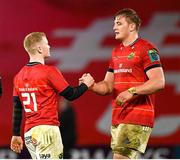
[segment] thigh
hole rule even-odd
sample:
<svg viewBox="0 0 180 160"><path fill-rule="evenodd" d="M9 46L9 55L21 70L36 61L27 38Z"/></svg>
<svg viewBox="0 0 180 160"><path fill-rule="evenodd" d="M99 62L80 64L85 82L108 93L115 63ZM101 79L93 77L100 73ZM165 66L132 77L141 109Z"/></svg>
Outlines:
<svg viewBox="0 0 180 160"><path fill-rule="evenodd" d="M28 151L30 154L32 158L32 159L36 159L37 158L36 155L36 151L35 153L36 149L33 143L32 144L31 130L27 132L24 134L24 139L26 147L28 150Z"/></svg>
<svg viewBox="0 0 180 160"><path fill-rule="evenodd" d="M144 153L146 149L149 138L152 131L152 128L148 127L149 126L136 125L128 124L127 127L128 132L127 137L129 139L129 143L126 146L130 148L132 148L139 151L139 152Z"/></svg>
<svg viewBox="0 0 180 160"><path fill-rule="evenodd" d="M63 146L61 137L59 127L57 126L46 125L43 125L35 127L34 128L32 132L32 142L33 140L35 147L36 145L36 154L38 158L43 159L58 159L63 157Z"/></svg>
<svg viewBox="0 0 180 160"><path fill-rule="evenodd" d="M114 153L118 153L122 155L126 156L130 158L136 158L138 154L138 152L144 153L146 148L149 137L152 130L150 127L138 125L126 124L119 124L121 125L113 126L111 128L111 132L112 138L111 143L111 147Z"/></svg>

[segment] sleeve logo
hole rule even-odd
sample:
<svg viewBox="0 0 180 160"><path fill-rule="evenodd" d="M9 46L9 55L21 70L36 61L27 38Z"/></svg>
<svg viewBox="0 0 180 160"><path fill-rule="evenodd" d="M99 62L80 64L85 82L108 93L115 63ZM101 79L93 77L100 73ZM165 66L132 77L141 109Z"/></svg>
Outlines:
<svg viewBox="0 0 180 160"><path fill-rule="evenodd" d="M149 50L148 49L148 54L150 58L151 62L158 61L160 60L157 50L153 49Z"/></svg>

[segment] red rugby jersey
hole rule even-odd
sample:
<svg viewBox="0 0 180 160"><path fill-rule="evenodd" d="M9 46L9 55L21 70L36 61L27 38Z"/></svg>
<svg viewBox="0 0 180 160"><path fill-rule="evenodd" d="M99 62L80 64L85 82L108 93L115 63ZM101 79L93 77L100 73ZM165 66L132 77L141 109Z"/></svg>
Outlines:
<svg viewBox="0 0 180 160"><path fill-rule="evenodd" d="M129 102L125 103L123 107L116 105L115 100L119 93L123 92L131 87L137 86L142 84L148 80L148 78L146 75L146 71L152 68L156 67L160 67L161 65L158 52L154 45L145 40L138 38L132 45L128 46L124 46L122 43L115 48L112 53L112 57L109 68L111 70L114 72L114 86L112 106L113 106L112 117L112 124L118 124L122 123L137 124L153 127L154 119L154 104L153 106L154 99L154 95L141 95L134 99Z"/></svg>
<svg viewBox="0 0 180 160"><path fill-rule="evenodd" d="M53 66L43 65L37 62L32 62L34 63L30 63L22 68L19 73L15 76L14 81L14 85L13 96L18 96L25 111L25 132L29 130L31 128L38 125L59 125L57 108L58 102L58 94L65 89L69 85L59 70Z"/></svg>

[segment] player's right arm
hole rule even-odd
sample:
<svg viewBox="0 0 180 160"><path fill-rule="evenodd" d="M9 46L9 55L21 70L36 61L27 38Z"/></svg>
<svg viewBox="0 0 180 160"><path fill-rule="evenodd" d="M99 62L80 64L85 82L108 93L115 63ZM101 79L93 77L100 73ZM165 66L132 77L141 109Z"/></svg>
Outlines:
<svg viewBox="0 0 180 160"><path fill-rule="evenodd" d="M22 106L20 100L18 96L13 96L13 135L16 136L20 136L20 130L22 118Z"/></svg>
<svg viewBox="0 0 180 160"><path fill-rule="evenodd" d="M95 84L91 87L90 86L90 90L91 90L97 94L102 95L107 95L111 93L112 93L114 86L114 65L113 58L115 53L115 49L117 48L114 48L112 52L112 57L109 63L109 67L106 73L104 80L101 81L97 83L93 83Z"/></svg>
<svg viewBox="0 0 180 160"><path fill-rule="evenodd" d="M94 82L94 80L90 74L86 74L88 75L84 78L84 82L78 86L77 87L73 87L69 86L64 89L60 94L62 96L68 100L70 101L74 100L78 98L85 93L88 89L88 88L92 86Z"/></svg>
<svg viewBox="0 0 180 160"><path fill-rule="evenodd" d="M90 86L92 86L94 82L94 80L90 74L87 75L84 82L80 85L76 87L74 87L70 86L63 76L61 72L57 68L53 67L49 67L48 78L49 82L51 83L52 87L58 91L60 96L62 96L66 99L70 101L72 101L78 98L86 92Z"/></svg>
<svg viewBox="0 0 180 160"><path fill-rule="evenodd" d="M94 84L90 89L97 94L101 95L105 95L109 94L113 91L114 81L114 74L115 73L111 72L108 71L105 76L104 80L97 83L94 83Z"/></svg>
<svg viewBox="0 0 180 160"><path fill-rule="evenodd" d="M20 135L20 131L22 118L22 110L23 108L20 100L17 93L16 89L14 87L13 91L13 115L12 119L13 123L13 135L11 139L11 141L10 148L15 152L20 153L23 148L23 141ZM15 79L14 77L14 85L15 86L16 77Z"/></svg>
<svg viewBox="0 0 180 160"><path fill-rule="evenodd" d="M23 148L23 141L20 135L20 130L22 118L22 106L20 100L18 96L13 96L13 107L14 105L13 114L13 135L11 139L11 144L10 146L12 150L18 153L20 153Z"/></svg>

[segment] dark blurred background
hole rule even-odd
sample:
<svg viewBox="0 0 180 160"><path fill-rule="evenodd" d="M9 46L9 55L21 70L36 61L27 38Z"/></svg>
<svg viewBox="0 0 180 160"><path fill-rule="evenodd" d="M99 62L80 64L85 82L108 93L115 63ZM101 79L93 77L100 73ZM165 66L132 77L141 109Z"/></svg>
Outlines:
<svg viewBox="0 0 180 160"><path fill-rule="evenodd" d="M24 37L29 33L35 31L42 31L47 34L51 48L52 57L46 62L58 67L63 73L68 82L74 86L78 84L78 78L85 72L89 72L94 76L96 81L102 80L105 75L112 49L118 43L114 39L114 35L112 30L113 22L113 15L119 10L123 8L133 8L140 16L142 20L142 25L140 31L142 37L151 41L159 48L162 62L164 67L166 79L166 89L162 92L157 94L156 99L156 114L155 125L146 154L141 158L180 158L180 0L151 1L141 0L49 0L0 0L0 75L2 76L3 90L3 94L0 100L0 158L30 158L25 148L21 155L17 155L10 150L9 147L11 136L12 125L11 121L12 107L12 84L14 75L28 62L28 56L24 50L22 45ZM110 135L109 131L111 123L111 96L102 97L88 92L79 99L70 104L70 110L62 114L62 121L67 128L72 126L72 141L66 143L72 143L68 149L68 158L111 158L110 141ZM69 134L70 130L65 131L63 130L63 134ZM70 115L73 117L65 117Z"/></svg>

